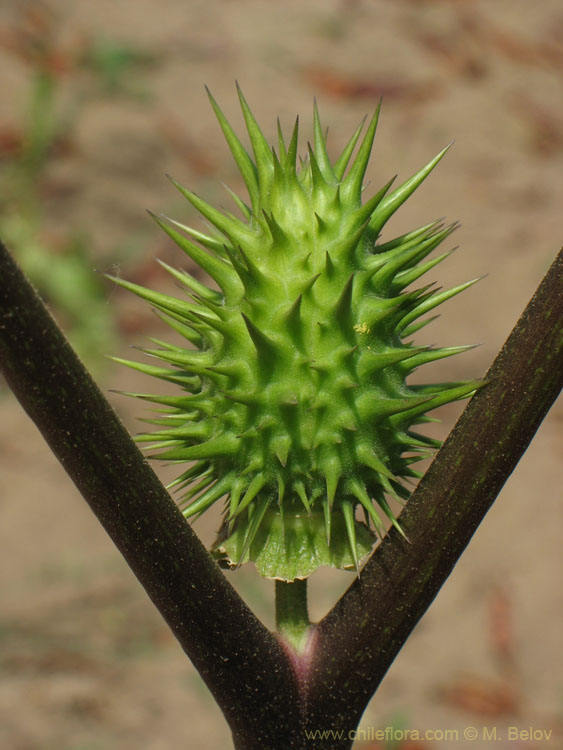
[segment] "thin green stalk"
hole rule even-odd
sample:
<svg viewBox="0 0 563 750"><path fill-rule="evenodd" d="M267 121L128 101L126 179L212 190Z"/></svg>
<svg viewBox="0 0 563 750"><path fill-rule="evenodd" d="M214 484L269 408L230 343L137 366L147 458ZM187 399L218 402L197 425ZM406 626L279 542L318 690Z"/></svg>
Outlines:
<svg viewBox="0 0 563 750"><path fill-rule="evenodd" d="M308 640L310 624L308 613L307 598L307 579L292 582L276 581L275 588L276 627L282 637L297 653L301 653L304 649Z"/></svg>
<svg viewBox="0 0 563 750"><path fill-rule="evenodd" d="M44 165L48 150L53 141L56 134L54 111L55 82L53 74L46 70L40 70L35 74L32 84L31 100L28 121L29 126L26 137L22 162L24 167L27 180L31 181L37 178Z"/></svg>

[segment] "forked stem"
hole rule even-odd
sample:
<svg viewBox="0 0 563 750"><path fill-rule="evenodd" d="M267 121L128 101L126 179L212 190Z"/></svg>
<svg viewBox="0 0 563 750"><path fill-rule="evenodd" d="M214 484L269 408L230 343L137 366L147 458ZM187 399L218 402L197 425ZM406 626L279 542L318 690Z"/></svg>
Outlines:
<svg viewBox="0 0 563 750"><path fill-rule="evenodd" d="M277 580L275 584L275 596L276 626L279 634L297 653L301 653L304 649L308 639L309 629L311 625L308 614L307 597L307 579L290 582L281 581Z"/></svg>
<svg viewBox="0 0 563 750"><path fill-rule="evenodd" d="M273 637L251 613L213 563L62 336L20 270L0 242L0 370L128 562L213 693L231 727L236 749L350 750L352 731L393 659L447 577L558 394L563 381L563 252L556 259L487 375L488 385L476 395L400 517L411 543L407 546L393 529L339 603L315 628L314 646L302 657L311 629L307 613L306 581L276 584L276 611L280 640ZM330 727L330 737L316 734L323 727ZM286 659L290 648L302 658Z"/></svg>

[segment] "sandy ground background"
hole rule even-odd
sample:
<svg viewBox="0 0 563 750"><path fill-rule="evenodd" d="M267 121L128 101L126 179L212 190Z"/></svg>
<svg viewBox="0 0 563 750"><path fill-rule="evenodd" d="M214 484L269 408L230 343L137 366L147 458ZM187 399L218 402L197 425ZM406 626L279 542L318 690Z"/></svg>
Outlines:
<svg viewBox="0 0 563 750"><path fill-rule="evenodd" d="M167 172L212 202L228 205L222 182L239 191L242 187L202 88L205 82L241 132L234 82L237 78L267 136L274 138L277 115L286 129L300 112L304 144L311 134L311 101L315 95L335 152L383 94L384 102L368 191L375 190L395 173L405 179L454 137L455 145L439 168L390 224L386 238L444 215L463 224L455 238L461 250L432 273L445 286L487 273L487 277L448 305L420 341L443 344L482 343L463 357L442 361L429 376L447 380L482 376L551 262L561 242L563 111L561 95L563 8L558 0L437 1L251 0L102 0L87 2L6 0L1 4L0 128L15 129L26 103L30 67L6 40L45 17L54 47L62 58L93 37L117 40L146 53L150 62L134 75L135 95L90 98L81 108L72 132L72 147L50 162L45 178L44 231L51 239L68 226L89 233L93 266L166 289L168 283L156 268L155 256L180 264L184 261L155 230L143 209L150 208L199 225L192 209L176 196L163 174ZM0 750L151 750L230 747L230 734L211 697L123 561L18 404L5 391L0 398ZM396 660L364 717L362 728L459 729L459 739L430 739L389 747L434 748L489 747L533 750L562 747L561 596L561 438L563 407L557 403L446 585ZM106 304L114 306L122 335L121 355L160 329L144 307L108 286ZM246 569L230 577L266 623L272 624L271 586ZM349 574L322 572L312 577L313 615L319 618L351 580ZM112 366L100 376L103 388L142 390L148 385L132 373ZM72 103L82 75L61 65L60 97ZM136 432L140 406L109 394L127 425ZM435 434L445 437L462 407L443 408ZM508 728L552 732L551 738L523 734L509 742ZM213 538L213 517L197 527L206 540ZM482 727L497 727L497 741L487 740ZM462 738L467 726L477 728L477 741Z"/></svg>

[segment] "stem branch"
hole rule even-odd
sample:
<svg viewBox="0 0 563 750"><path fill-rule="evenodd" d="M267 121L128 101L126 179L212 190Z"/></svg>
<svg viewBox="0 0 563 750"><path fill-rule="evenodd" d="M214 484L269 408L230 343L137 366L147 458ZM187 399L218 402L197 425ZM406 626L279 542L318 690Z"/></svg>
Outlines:
<svg viewBox="0 0 563 750"><path fill-rule="evenodd" d="M134 572L215 697L233 732L236 746L248 750L280 746L297 748L302 740L296 682L287 656L278 639L259 622L217 567L131 439L121 422L89 375L6 248L0 242L0 369L13 391Z"/></svg>
<svg viewBox="0 0 563 750"><path fill-rule="evenodd" d="M318 724L322 717L333 716L335 728L354 726L395 657L445 581L525 450L563 385L563 250L555 260L485 377L488 384L473 397L401 514L401 524L411 542L407 544L393 528L372 555L361 575L317 627L309 702L314 708L309 719Z"/></svg>

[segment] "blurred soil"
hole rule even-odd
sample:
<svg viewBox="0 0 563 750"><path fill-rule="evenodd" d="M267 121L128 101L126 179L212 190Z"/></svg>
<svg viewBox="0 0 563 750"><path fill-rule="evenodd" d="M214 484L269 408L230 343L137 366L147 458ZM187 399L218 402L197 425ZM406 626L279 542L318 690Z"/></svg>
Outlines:
<svg viewBox="0 0 563 750"><path fill-rule="evenodd" d="M335 152L383 95L383 109L367 191L374 191L396 173L404 180L454 137L456 146L385 232L390 237L444 215L463 224L455 237L462 249L432 273L445 287L487 273L486 278L454 301L419 340L438 344L482 343L463 357L442 361L428 377L450 380L482 376L545 272L561 243L563 8L558 0L441 0L286 0L282 3L253 0L100 0L96 2L5 0L0 8L0 149L17 148L19 115L26 105L27 84L38 40L50 40L49 64L56 69L63 102L74 103L82 72L75 62L92 40L115 40L143 52L151 62L131 82L135 95L89 98L42 179L46 235L71 227L88 233L94 248L91 266L164 289L170 287L153 258L185 263L144 214L147 207L199 225L190 207L178 197L163 175L168 172L211 202L229 205L222 181L240 193L243 189L205 96L205 82L240 132L234 81L238 79L268 138L274 138L277 115L286 129L300 112L304 145L311 134L311 101L315 95ZM229 748L230 734L206 689L122 560L18 404L5 391L0 400L0 750L149 750ZM563 407L557 403L446 585L400 654L365 715L362 728L400 726L422 731L459 729L460 742L426 739L392 746L428 748L489 747L533 750L562 747L561 598L561 468ZM123 342L121 354L161 330L147 308L108 285L108 304L115 307ZM272 593L250 568L230 577L266 623L271 624ZM347 574L327 571L312 577L313 613L318 618L353 579ZM550 740L464 742L463 729L486 726L505 738L507 726L553 731ZM105 389L144 390L148 385L134 373L111 367L102 378ZM109 394L127 425L137 432L140 406ZM446 436L462 406L443 409L433 434ZM211 540L215 518L200 521L199 533ZM376 742L358 742L358 747L384 747Z"/></svg>

